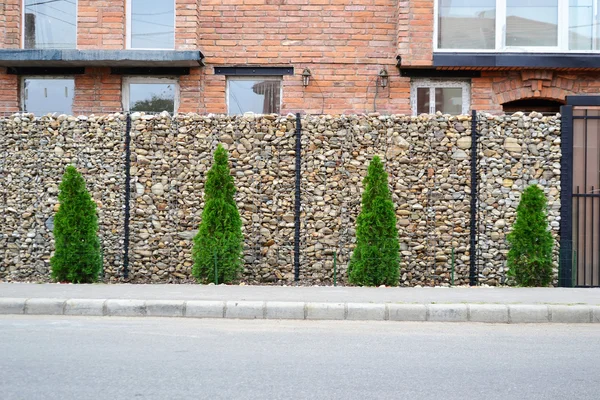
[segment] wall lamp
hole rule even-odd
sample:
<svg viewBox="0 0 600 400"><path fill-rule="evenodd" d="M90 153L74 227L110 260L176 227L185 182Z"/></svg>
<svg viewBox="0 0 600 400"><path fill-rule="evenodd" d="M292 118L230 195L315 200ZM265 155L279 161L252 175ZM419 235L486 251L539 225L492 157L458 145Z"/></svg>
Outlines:
<svg viewBox="0 0 600 400"><path fill-rule="evenodd" d="M305 68L302 73L302 83L304 87L307 87L309 83L310 79L311 75L312 76L311 72L309 68Z"/></svg>
<svg viewBox="0 0 600 400"><path fill-rule="evenodd" d="M380 70L378 75L380 82L381 87L385 88L388 84L389 75L386 69L384 68Z"/></svg>

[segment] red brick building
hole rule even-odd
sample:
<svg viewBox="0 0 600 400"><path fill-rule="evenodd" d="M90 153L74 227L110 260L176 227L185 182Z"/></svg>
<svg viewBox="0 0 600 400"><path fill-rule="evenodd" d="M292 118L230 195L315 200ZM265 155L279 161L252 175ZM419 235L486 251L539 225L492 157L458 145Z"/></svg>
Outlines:
<svg viewBox="0 0 600 400"><path fill-rule="evenodd" d="M0 3L0 112L26 111L41 114L48 112L99 113L129 110L229 113L254 112L358 113L371 112L415 114L436 111L460 113L473 109L494 112L535 109L554 112L569 94L598 94L600 87L600 0L543 0L527 2L515 0L211 0L5 0Z"/></svg>

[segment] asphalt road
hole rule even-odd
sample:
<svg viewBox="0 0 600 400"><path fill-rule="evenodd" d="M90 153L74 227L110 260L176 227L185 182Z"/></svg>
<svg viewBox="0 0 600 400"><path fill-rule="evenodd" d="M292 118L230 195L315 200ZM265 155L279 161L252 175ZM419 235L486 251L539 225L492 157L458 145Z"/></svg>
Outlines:
<svg viewBox="0 0 600 400"><path fill-rule="evenodd" d="M596 325L506 325L418 323L209 320L130 318L0 316L0 396L1 400L166 399L431 399L598 399L600 395L600 375L597 368L600 351L600 328Z"/></svg>

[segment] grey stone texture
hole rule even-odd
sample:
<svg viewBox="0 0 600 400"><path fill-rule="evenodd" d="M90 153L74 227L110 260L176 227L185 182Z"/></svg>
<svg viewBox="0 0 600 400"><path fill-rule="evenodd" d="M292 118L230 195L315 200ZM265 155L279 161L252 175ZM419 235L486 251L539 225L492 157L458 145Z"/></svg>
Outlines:
<svg viewBox="0 0 600 400"><path fill-rule="evenodd" d="M441 322L468 322L468 314L467 305L463 304L427 304L428 317L428 321Z"/></svg>
<svg viewBox="0 0 600 400"><path fill-rule="evenodd" d="M265 315L265 302L261 301L228 301L226 303L225 318L246 319L263 319Z"/></svg>
<svg viewBox="0 0 600 400"><path fill-rule="evenodd" d="M347 303L347 312L346 319L351 320L386 320L386 309L385 304L354 303Z"/></svg>
<svg viewBox="0 0 600 400"><path fill-rule="evenodd" d="M24 314L26 299L22 298L0 298L0 314Z"/></svg>
<svg viewBox="0 0 600 400"><path fill-rule="evenodd" d="M105 300L101 299L70 299L66 301L64 312L65 315L94 316L103 316L104 312Z"/></svg>
<svg viewBox="0 0 600 400"><path fill-rule="evenodd" d="M550 322L549 313L549 309L547 305L509 305L509 323L543 323Z"/></svg>
<svg viewBox="0 0 600 400"><path fill-rule="evenodd" d="M145 303L147 316L172 317L184 317L184 306L185 302L181 300L146 300Z"/></svg>
<svg viewBox="0 0 600 400"><path fill-rule="evenodd" d="M346 305L343 303L306 303L306 319L311 320L344 320L346 317Z"/></svg>
<svg viewBox="0 0 600 400"><path fill-rule="evenodd" d="M25 314L40 315L64 315L65 300L61 299L45 298L34 298L32 299L28 299L25 304Z"/></svg>
<svg viewBox="0 0 600 400"><path fill-rule="evenodd" d="M266 319L305 319L305 302L279 302L268 301L266 304Z"/></svg>
<svg viewBox="0 0 600 400"><path fill-rule="evenodd" d="M389 303L387 305L388 311L389 317L388 315L389 320L394 321L427 321L427 309L426 305L422 304L397 304Z"/></svg>
<svg viewBox="0 0 600 400"><path fill-rule="evenodd" d="M185 309L185 316L195 318L223 318L225 309L225 302L221 301L202 301L192 300L186 302Z"/></svg>
<svg viewBox="0 0 600 400"><path fill-rule="evenodd" d="M144 316L147 314L146 311L145 300L129 300L111 299L106 301L106 315L111 316L125 316L129 317Z"/></svg>
<svg viewBox="0 0 600 400"><path fill-rule="evenodd" d="M492 323L509 323L508 314L508 306L503 304L468 304L469 312L469 321L473 322Z"/></svg>
<svg viewBox="0 0 600 400"><path fill-rule="evenodd" d="M337 256L337 278L341 284L347 283L347 266L355 244L355 223L360 207L363 179L373 155L383 157L396 209L401 255L400 286L450 285L453 248L455 253L455 285L468 284L471 120L469 116L419 115L305 115L302 121L302 235L300 281L304 284L332 284L334 252ZM133 114L131 135L130 266L129 281L137 283L191 283L191 245L202 215L205 175L212 163L212 153L219 142L229 150L231 170L237 188L236 199L242 219L245 239L243 283L291 284L294 280L293 263L295 151L295 116L239 116L180 114L176 116ZM101 239L104 253L104 282L122 282L124 154L125 116L120 114L82 117L63 116L34 118L30 113L0 118L0 152L5 163L2 182L6 200L0 201L0 214L5 219L0 228L0 281L49 281L49 259L53 248L52 224L47 223L57 209L58 184L66 166L73 163L82 173L98 206ZM506 235L511 229L521 192L532 182L541 185L548 198L548 217L553 234L557 237L560 206L560 118L533 113L500 116L479 114L479 202L483 219L478 226L481 260L479 282L497 286L506 283ZM556 245L554 262L557 267L558 249Z"/></svg>

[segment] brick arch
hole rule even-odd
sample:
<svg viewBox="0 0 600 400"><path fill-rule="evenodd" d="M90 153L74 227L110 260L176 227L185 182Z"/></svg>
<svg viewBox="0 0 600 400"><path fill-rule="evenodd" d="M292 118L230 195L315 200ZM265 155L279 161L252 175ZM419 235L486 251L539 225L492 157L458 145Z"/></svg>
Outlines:
<svg viewBox="0 0 600 400"><path fill-rule="evenodd" d="M578 90L579 84L572 77L559 75L550 70L526 70L516 75L508 76L504 79L493 84L494 93L497 104L503 104L517 100L532 99L543 99L564 102L567 96L575 94Z"/></svg>

